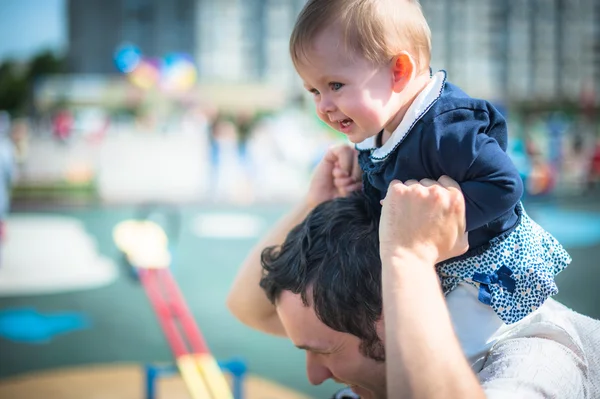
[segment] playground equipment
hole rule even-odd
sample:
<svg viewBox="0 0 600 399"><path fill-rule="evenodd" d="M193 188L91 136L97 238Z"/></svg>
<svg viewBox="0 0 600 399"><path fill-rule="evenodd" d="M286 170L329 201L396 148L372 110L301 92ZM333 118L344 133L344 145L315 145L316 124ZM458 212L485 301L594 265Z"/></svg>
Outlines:
<svg viewBox="0 0 600 399"><path fill-rule="evenodd" d="M171 254L168 248L168 238L163 228L153 220L125 220L114 227L113 238L118 248L123 252L127 261L133 268L148 297L175 358L176 368L180 373L193 399L233 399L234 396L220 366L212 355L170 271ZM146 366L147 398L154 398L154 381L157 376L174 372L174 367L166 367ZM245 369L244 365L236 361L220 364L234 375L235 399L241 399L241 382Z"/></svg>

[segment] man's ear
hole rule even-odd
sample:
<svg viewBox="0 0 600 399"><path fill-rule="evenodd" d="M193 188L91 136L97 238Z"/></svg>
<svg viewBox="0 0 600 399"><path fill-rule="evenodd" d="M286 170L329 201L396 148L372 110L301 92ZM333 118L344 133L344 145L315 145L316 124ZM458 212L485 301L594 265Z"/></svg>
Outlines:
<svg viewBox="0 0 600 399"><path fill-rule="evenodd" d="M414 60L412 56L408 52L403 51L393 58L392 63L393 88L394 92L398 93L402 91L413 78L416 68Z"/></svg>

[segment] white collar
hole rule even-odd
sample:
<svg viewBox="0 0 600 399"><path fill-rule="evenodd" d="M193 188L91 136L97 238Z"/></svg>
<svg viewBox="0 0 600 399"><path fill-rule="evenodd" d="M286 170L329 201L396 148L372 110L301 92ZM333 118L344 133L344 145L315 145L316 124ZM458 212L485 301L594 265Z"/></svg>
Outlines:
<svg viewBox="0 0 600 399"><path fill-rule="evenodd" d="M356 149L364 151L371 150L371 158L375 163L384 160L404 139L418 120L425 114L441 95L446 79L446 72L442 70L433 75L429 83L419 94L410 106L398 127L382 147L377 148L376 143L377 135L370 137L356 145Z"/></svg>

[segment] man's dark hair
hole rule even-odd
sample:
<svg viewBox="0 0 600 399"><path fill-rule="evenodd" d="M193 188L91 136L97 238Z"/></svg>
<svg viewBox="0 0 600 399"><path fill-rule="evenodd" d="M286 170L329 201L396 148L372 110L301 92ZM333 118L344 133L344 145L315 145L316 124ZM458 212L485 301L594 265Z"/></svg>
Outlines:
<svg viewBox="0 0 600 399"><path fill-rule="evenodd" d="M374 325L382 316L381 271L378 234L380 211L363 193L354 193L348 196L325 202L316 207L303 222L290 231L282 246L273 246L263 250L261 260L263 275L260 284L271 302L275 303L282 292L287 290L300 295L305 306L313 304L317 317L330 328L357 336L361 341L360 350L364 355L379 361L385 360L384 348Z"/></svg>

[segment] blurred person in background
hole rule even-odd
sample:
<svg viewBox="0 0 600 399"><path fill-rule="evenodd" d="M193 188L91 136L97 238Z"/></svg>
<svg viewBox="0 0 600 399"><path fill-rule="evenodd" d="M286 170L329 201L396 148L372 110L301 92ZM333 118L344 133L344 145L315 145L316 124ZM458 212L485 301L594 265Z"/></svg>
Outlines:
<svg viewBox="0 0 600 399"><path fill-rule="evenodd" d="M561 165L557 174L559 175L559 183L562 190L572 196L576 196L585 192L586 188L586 178L593 147L590 135L586 131L586 125L579 120L571 124L568 135L564 139L564 145Z"/></svg>
<svg viewBox="0 0 600 399"><path fill-rule="evenodd" d="M28 121L24 118L20 118L13 121L10 127L10 137L13 142L14 147L15 163L19 168L23 166L27 159L29 150L30 130L30 126Z"/></svg>
<svg viewBox="0 0 600 399"><path fill-rule="evenodd" d="M534 196L539 196L549 194L555 188L557 180L557 175L556 170L543 156L538 153L532 153L530 157L531 168L526 180L525 191L526 189L527 194Z"/></svg>
<svg viewBox="0 0 600 399"><path fill-rule="evenodd" d="M66 143L71 136L72 131L74 123L74 117L71 111L67 109L62 109L57 112L54 116L52 123L53 127L53 135L59 142Z"/></svg>
<svg viewBox="0 0 600 399"><path fill-rule="evenodd" d="M238 136L239 153L242 164L246 167L249 165L249 161L247 159L247 147L254 129L255 123L255 117L251 111L247 110L241 110L236 114L235 123L237 128Z"/></svg>
<svg viewBox="0 0 600 399"><path fill-rule="evenodd" d="M11 127L10 116L4 112L0 112L0 251L6 236L6 221L10 208L11 189L15 175L15 147L11 138ZM16 123L17 127L22 122ZM15 129L15 124L13 124L12 129Z"/></svg>
<svg viewBox="0 0 600 399"><path fill-rule="evenodd" d="M588 183L588 192L594 189L600 185L600 137L596 138L594 149L589 164L587 181Z"/></svg>
<svg viewBox="0 0 600 399"><path fill-rule="evenodd" d="M251 202L253 198L247 179L244 179L244 172L240 158L239 150L237 126L224 115L220 113L215 115L209 129L211 165L211 190L212 200L217 201L230 201L234 203L240 203Z"/></svg>

